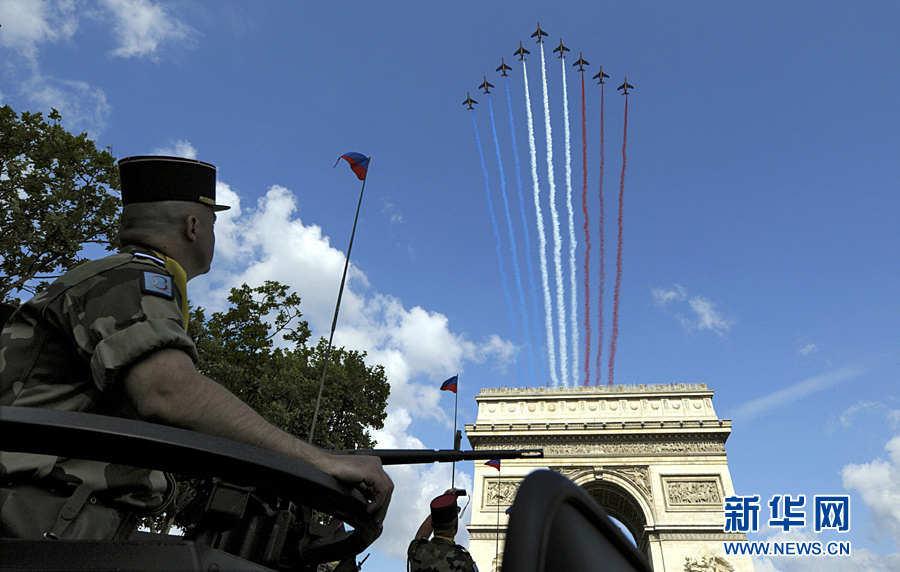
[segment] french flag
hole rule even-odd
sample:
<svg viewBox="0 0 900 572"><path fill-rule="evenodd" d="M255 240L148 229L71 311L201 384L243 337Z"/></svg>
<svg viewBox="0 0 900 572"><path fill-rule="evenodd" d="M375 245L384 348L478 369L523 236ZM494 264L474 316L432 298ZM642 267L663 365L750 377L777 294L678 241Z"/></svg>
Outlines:
<svg viewBox="0 0 900 572"><path fill-rule="evenodd" d="M487 461L487 462L483 465L492 467L499 471L500 469L500 465L501 461L498 459L495 459Z"/></svg>

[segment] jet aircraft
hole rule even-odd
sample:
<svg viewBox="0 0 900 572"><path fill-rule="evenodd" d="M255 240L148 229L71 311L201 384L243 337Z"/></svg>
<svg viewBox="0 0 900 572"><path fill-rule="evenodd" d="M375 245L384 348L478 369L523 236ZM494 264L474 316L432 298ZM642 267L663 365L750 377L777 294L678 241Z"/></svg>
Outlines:
<svg viewBox="0 0 900 572"><path fill-rule="evenodd" d="M468 105L468 109L470 110L474 110L473 104L477 104L478 102L477 101L472 99L468 91L466 100L462 103L464 105Z"/></svg>
<svg viewBox="0 0 900 572"><path fill-rule="evenodd" d="M539 22L538 21L537 30L537 31L530 36L532 37L536 37L538 38L536 42L537 43L543 43L542 35L543 36L548 36L548 34L542 30L541 29Z"/></svg>
<svg viewBox="0 0 900 572"><path fill-rule="evenodd" d="M619 90L624 90L622 95L628 95L628 89L634 89L633 85L628 84L627 79L627 75L623 84L616 89Z"/></svg>
<svg viewBox="0 0 900 572"><path fill-rule="evenodd" d="M491 93L489 89L490 88L495 87L486 80L486 76L483 76L484 81L483 82L479 87L479 88L484 89L484 93L487 94Z"/></svg>
<svg viewBox="0 0 900 572"><path fill-rule="evenodd" d="M580 68L576 71L582 72L585 71L583 67L585 65L590 65L589 62L583 59L583 55L580 51L579 58L577 61L573 63L573 67L577 65Z"/></svg>
<svg viewBox="0 0 900 572"><path fill-rule="evenodd" d="M608 74L604 73L602 69L602 65L601 64L599 73L591 78L594 79L598 79L598 85L600 84L604 84L603 78L608 78L609 76Z"/></svg>
<svg viewBox="0 0 900 572"><path fill-rule="evenodd" d="M570 51L569 48L565 47L563 43L561 38L560 41L559 47L554 49L553 53L559 52L558 60L559 59L565 58L564 53L566 51Z"/></svg>
<svg viewBox="0 0 900 572"><path fill-rule="evenodd" d="M501 66L496 69L496 71L502 71L501 76L509 76L506 72L507 70L511 70L512 68L510 66L506 65L504 60L505 59L501 58Z"/></svg>
<svg viewBox="0 0 900 572"><path fill-rule="evenodd" d="M530 52L524 48L521 41L520 42L520 48L513 54L520 56L519 61L524 61L525 59L524 55L526 54L530 54Z"/></svg>

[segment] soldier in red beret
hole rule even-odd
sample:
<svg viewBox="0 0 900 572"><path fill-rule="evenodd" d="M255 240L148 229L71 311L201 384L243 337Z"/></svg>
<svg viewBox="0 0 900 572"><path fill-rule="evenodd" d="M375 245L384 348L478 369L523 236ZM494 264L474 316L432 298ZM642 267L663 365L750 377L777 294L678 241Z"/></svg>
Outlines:
<svg viewBox="0 0 900 572"><path fill-rule="evenodd" d="M408 553L409 568L413 572L477 572L477 567L473 559L466 549L455 542L454 538L458 531L459 508L457 501L460 490L452 488L433 500L430 505L430 513L420 526L413 541L409 544Z"/></svg>

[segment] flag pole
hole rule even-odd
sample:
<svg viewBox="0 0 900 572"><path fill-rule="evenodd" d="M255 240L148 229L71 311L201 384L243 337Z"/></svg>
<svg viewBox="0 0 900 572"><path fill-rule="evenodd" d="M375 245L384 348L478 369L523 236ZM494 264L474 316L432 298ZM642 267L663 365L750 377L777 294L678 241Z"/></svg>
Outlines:
<svg viewBox="0 0 900 572"><path fill-rule="evenodd" d="M500 504L502 496L501 493L501 473L502 461L498 466L498 475L497 498L496 531L495 542L495 553L494 566L495 570L499 570L499 566L496 565L499 557L499 553L500 515Z"/></svg>
<svg viewBox="0 0 900 572"><path fill-rule="evenodd" d="M456 374L457 382L457 389L454 393L455 395L454 418L453 440L454 448L456 448L457 417L458 403L458 388L459 390L458 374ZM451 488L455 488L455 461L452 463Z"/></svg>
<svg viewBox="0 0 900 572"><path fill-rule="evenodd" d="M332 325L325 357L325 361L324 365L313 418L310 430L308 442L312 445L324 385L329 361L330 361L333 338L335 332L348 266L363 196L367 176L363 180L357 208L345 261L343 272L338 295ZM368 157L367 169L371 162L371 157Z"/></svg>

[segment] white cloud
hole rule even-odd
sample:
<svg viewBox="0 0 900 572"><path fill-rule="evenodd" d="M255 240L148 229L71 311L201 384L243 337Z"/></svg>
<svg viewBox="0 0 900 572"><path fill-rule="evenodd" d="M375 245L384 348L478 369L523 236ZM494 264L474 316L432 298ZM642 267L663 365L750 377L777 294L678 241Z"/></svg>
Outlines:
<svg viewBox="0 0 900 572"><path fill-rule="evenodd" d="M165 7L149 0L101 0L111 13L115 21L112 32L118 43L117 48L110 53L115 56L127 58L134 57L146 57L155 58L157 52L164 44L189 42L196 33L191 27L170 15Z"/></svg>
<svg viewBox="0 0 900 572"><path fill-rule="evenodd" d="M687 315L679 312L676 316L683 327L688 330L710 330L721 336L728 332L734 324L734 320L727 317L716 309L716 304L704 296L693 296L688 300L687 290L678 284L674 284L673 288L652 288L651 293L653 303L657 306L663 308L678 303L687 302L693 314Z"/></svg>
<svg viewBox="0 0 900 572"><path fill-rule="evenodd" d="M27 60L33 66L37 66L38 48L40 44L71 39L78 27L78 20L75 16L75 4L73 0L4 0L0 5L0 46L12 49Z"/></svg>
<svg viewBox="0 0 900 572"><path fill-rule="evenodd" d="M818 349L816 345L812 343L807 344L797 352L805 356L810 354L814 352Z"/></svg>
<svg viewBox="0 0 900 572"><path fill-rule="evenodd" d="M686 300L686 290L676 283L672 289L660 288L655 288L650 291L655 305L663 307L672 302L680 302Z"/></svg>
<svg viewBox="0 0 900 572"><path fill-rule="evenodd" d="M839 420L842 427L847 428L852 427L855 417L861 412L866 412L887 407L883 404L870 401L860 401L853 405L852 405L840 415Z"/></svg>
<svg viewBox="0 0 900 572"><path fill-rule="evenodd" d="M729 330L733 324L733 320L727 318L715 309L716 304L704 297L700 296L695 296L688 302L695 314L695 320L687 322L690 328L701 330L709 330L714 332L721 336Z"/></svg>
<svg viewBox="0 0 900 572"><path fill-rule="evenodd" d="M745 421L778 408L785 406L811 394L859 377L866 373L866 369L858 365L850 365L834 371L811 377L803 381L749 402L739 407L732 415L733 420Z"/></svg>
<svg viewBox="0 0 900 572"><path fill-rule="evenodd" d="M54 78L35 72L30 78L21 84L21 90L31 102L40 109L47 110L54 108L58 110L67 128L73 132L85 131L95 138L105 127L111 108L102 89L92 87L86 82Z"/></svg>
<svg viewBox="0 0 900 572"><path fill-rule="evenodd" d="M197 151L190 142L183 140L178 140L170 142L170 146L155 149L153 154L171 156L182 157L190 159L197 159Z"/></svg>
<svg viewBox="0 0 900 572"><path fill-rule="evenodd" d="M900 434L889 441L885 447L889 455L887 460L877 458L870 463L845 465L841 473L843 485L846 489L856 489L869 509L874 530L882 531L891 536L897 546L900 547Z"/></svg>

